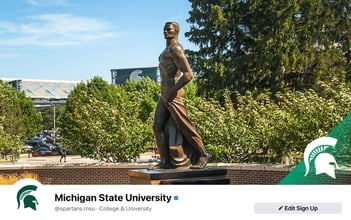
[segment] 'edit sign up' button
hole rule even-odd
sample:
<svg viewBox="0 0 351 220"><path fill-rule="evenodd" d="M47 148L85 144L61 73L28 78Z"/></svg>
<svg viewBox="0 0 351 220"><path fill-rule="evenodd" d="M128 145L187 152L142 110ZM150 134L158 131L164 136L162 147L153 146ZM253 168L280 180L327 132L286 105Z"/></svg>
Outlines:
<svg viewBox="0 0 351 220"><path fill-rule="evenodd" d="M283 202L281 203L255 203L255 213L258 214L335 214L342 213L342 204L340 203L287 203Z"/></svg>

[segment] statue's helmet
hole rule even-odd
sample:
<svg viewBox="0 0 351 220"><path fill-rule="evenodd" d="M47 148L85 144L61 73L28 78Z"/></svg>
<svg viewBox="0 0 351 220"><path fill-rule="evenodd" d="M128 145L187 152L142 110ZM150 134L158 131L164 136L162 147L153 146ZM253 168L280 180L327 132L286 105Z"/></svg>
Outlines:
<svg viewBox="0 0 351 220"><path fill-rule="evenodd" d="M31 195L27 195L24 199L23 201L24 205L24 208L28 208L29 207L33 209L34 210L36 210L36 205L38 205L38 203L35 197Z"/></svg>
<svg viewBox="0 0 351 220"><path fill-rule="evenodd" d="M335 159L334 156L329 153L326 152L327 149L331 147L334 148L336 144L337 140L337 139L330 137L322 137L313 141L309 144L307 146L304 153L304 161L306 169L305 177L309 172L310 170L310 163L314 160L314 164L316 171L316 175L324 173L335 179L335 167L338 167Z"/></svg>

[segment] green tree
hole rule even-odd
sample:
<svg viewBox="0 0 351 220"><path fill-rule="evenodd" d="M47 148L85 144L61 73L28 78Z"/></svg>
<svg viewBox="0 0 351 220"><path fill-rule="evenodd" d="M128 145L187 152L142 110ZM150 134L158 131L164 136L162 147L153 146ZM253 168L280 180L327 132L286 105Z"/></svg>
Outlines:
<svg viewBox="0 0 351 220"><path fill-rule="evenodd" d="M10 159L13 160L17 158L19 158L19 154L21 146L21 139L18 135L14 134L9 134L5 131L4 127L5 117L1 116L0 117L0 156L7 158L7 156L10 156Z"/></svg>
<svg viewBox="0 0 351 220"><path fill-rule="evenodd" d="M139 155L147 150L148 142L152 141L150 131L152 130L141 119L138 110L140 107L140 98L118 86L110 84L98 77L95 77L86 83L81 83L69 94L66 106L64 111L60 118L61 135L65 146L74 151L86 157L108 162L129 162L135 160Z"/></svg>
<svg viewBox="0 0 351 220"><path fill-rule="evenodd" d="M9 85L0 81L0 137L1 135L0 144L0 151L5 155L10 155L14 158L18 156L18 153L21 147L21 142L28 138L32 137L40 128L41 118L40 114L37 114L33 103L30 98L26 97L24 92L17 91Z"/></svg>
<svg viewBox="0 0 351 220"><path fill-rule="evenodd" d="M24 123L25 129L25 137L26 139L30 138L39 131L43 129L42 123L42 119L41 114L37 113L36 108L35 110L34 104L30 98L26 96L24 92L23 91L21 92L17 92L17 99L20 110L20 115L22 115Z"/></svg>
<svg viewBox="0 0 351 220"><path fill-rule="evenodd" d="M315 1L305 0L289 0L285 1L275 0L188 0L193 4L188 21L191 25L190 31L186 33L189 40L199 46L199 51L188 51L194 71L198 74L199 92L209 97L221 97L226 89L232 92L231 97L235 98L235 91L239 91L239 94L244 95L247 90L256 94L269 90L274 94L284 88L304 89L315 88L319 80L330 80L336 76L344 82L350 80L350 28L350 2L345 0L319 0Z"/></svg>
<svg viewBox="0 0 351 220"><path fill-rule="evenodd" d="M137 82L128 80L125 84L121 85L120 84L121 88L127 92L132 95L136 102L140 104L140 106L137 110L139 115L139 118L145 122L146 121L151 117L154 115L152 115L156 107L160 92L160 86L156 82L151 79L147 77L146 77L141 79L141 80Z"/></svg>
<svg viewBox="0 0 351 220"><path fill-rule="evenodd" d="M302 157L306 145L316 138L327 135L351 110L350 88L336 79L328 84L322 82L318 83L319 91L310 90L294 92L289 90L277 93L275 97L276 101L272 101L270 92L261 93L257 96L248 91L243 95L237 94L237 103L233 103L227 94L224 99L224 105L214 100L197 97L186 99L190 119L193 121L201 136L206 147L213 156L215 161L231 162L267 163L296 164ZM350 149L344 149L340 154L344 156L350 154ZM344 157L349 159L343 163L350 164L350 157Z"/></svg>

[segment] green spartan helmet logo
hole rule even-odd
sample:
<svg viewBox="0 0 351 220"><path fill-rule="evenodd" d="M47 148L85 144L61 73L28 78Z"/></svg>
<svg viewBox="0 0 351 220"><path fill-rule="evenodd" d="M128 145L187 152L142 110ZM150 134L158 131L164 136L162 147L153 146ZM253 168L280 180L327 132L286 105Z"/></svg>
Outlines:
<svg viewBox="0 0 351 220"><path fill-rule="evenodd" d="M29 194L33 191L36 191L37 187L38 186L32 185L28 185L23 187L18 191L17 196L18 210L20 207L21 202L23 199L24 208L31 208L36 211L36 205L38 205L39 204L34 196Z"/></svg>

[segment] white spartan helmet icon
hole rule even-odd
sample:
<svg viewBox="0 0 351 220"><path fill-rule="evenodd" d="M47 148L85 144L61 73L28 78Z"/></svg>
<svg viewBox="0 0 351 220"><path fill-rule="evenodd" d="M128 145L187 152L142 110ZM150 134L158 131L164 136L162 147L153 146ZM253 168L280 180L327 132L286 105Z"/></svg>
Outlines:
<svg viewBox="0 0 351 220"><path fill-rule="evenodd" d="M338 166L334 157L334 156L329 153L326 152L326 148L327 149L331 147L335 147L337 140L337 139L330 137L322 137L313 141L309 144L307 146L304 152L304 161L306 169L306 171L305 175L306 177L309 172L311 160L315 159L314 163L316 171L316 175L324 173L335 179L335 168L338 168Z"/></svg>
<svg viewBox="0 0 351 220"><path fill-rule="evenodd" d="M134 70L130 75L129 80L133 81L137 81L136 82L142 79L142 75L143 71L141 70Z"/></svg>

